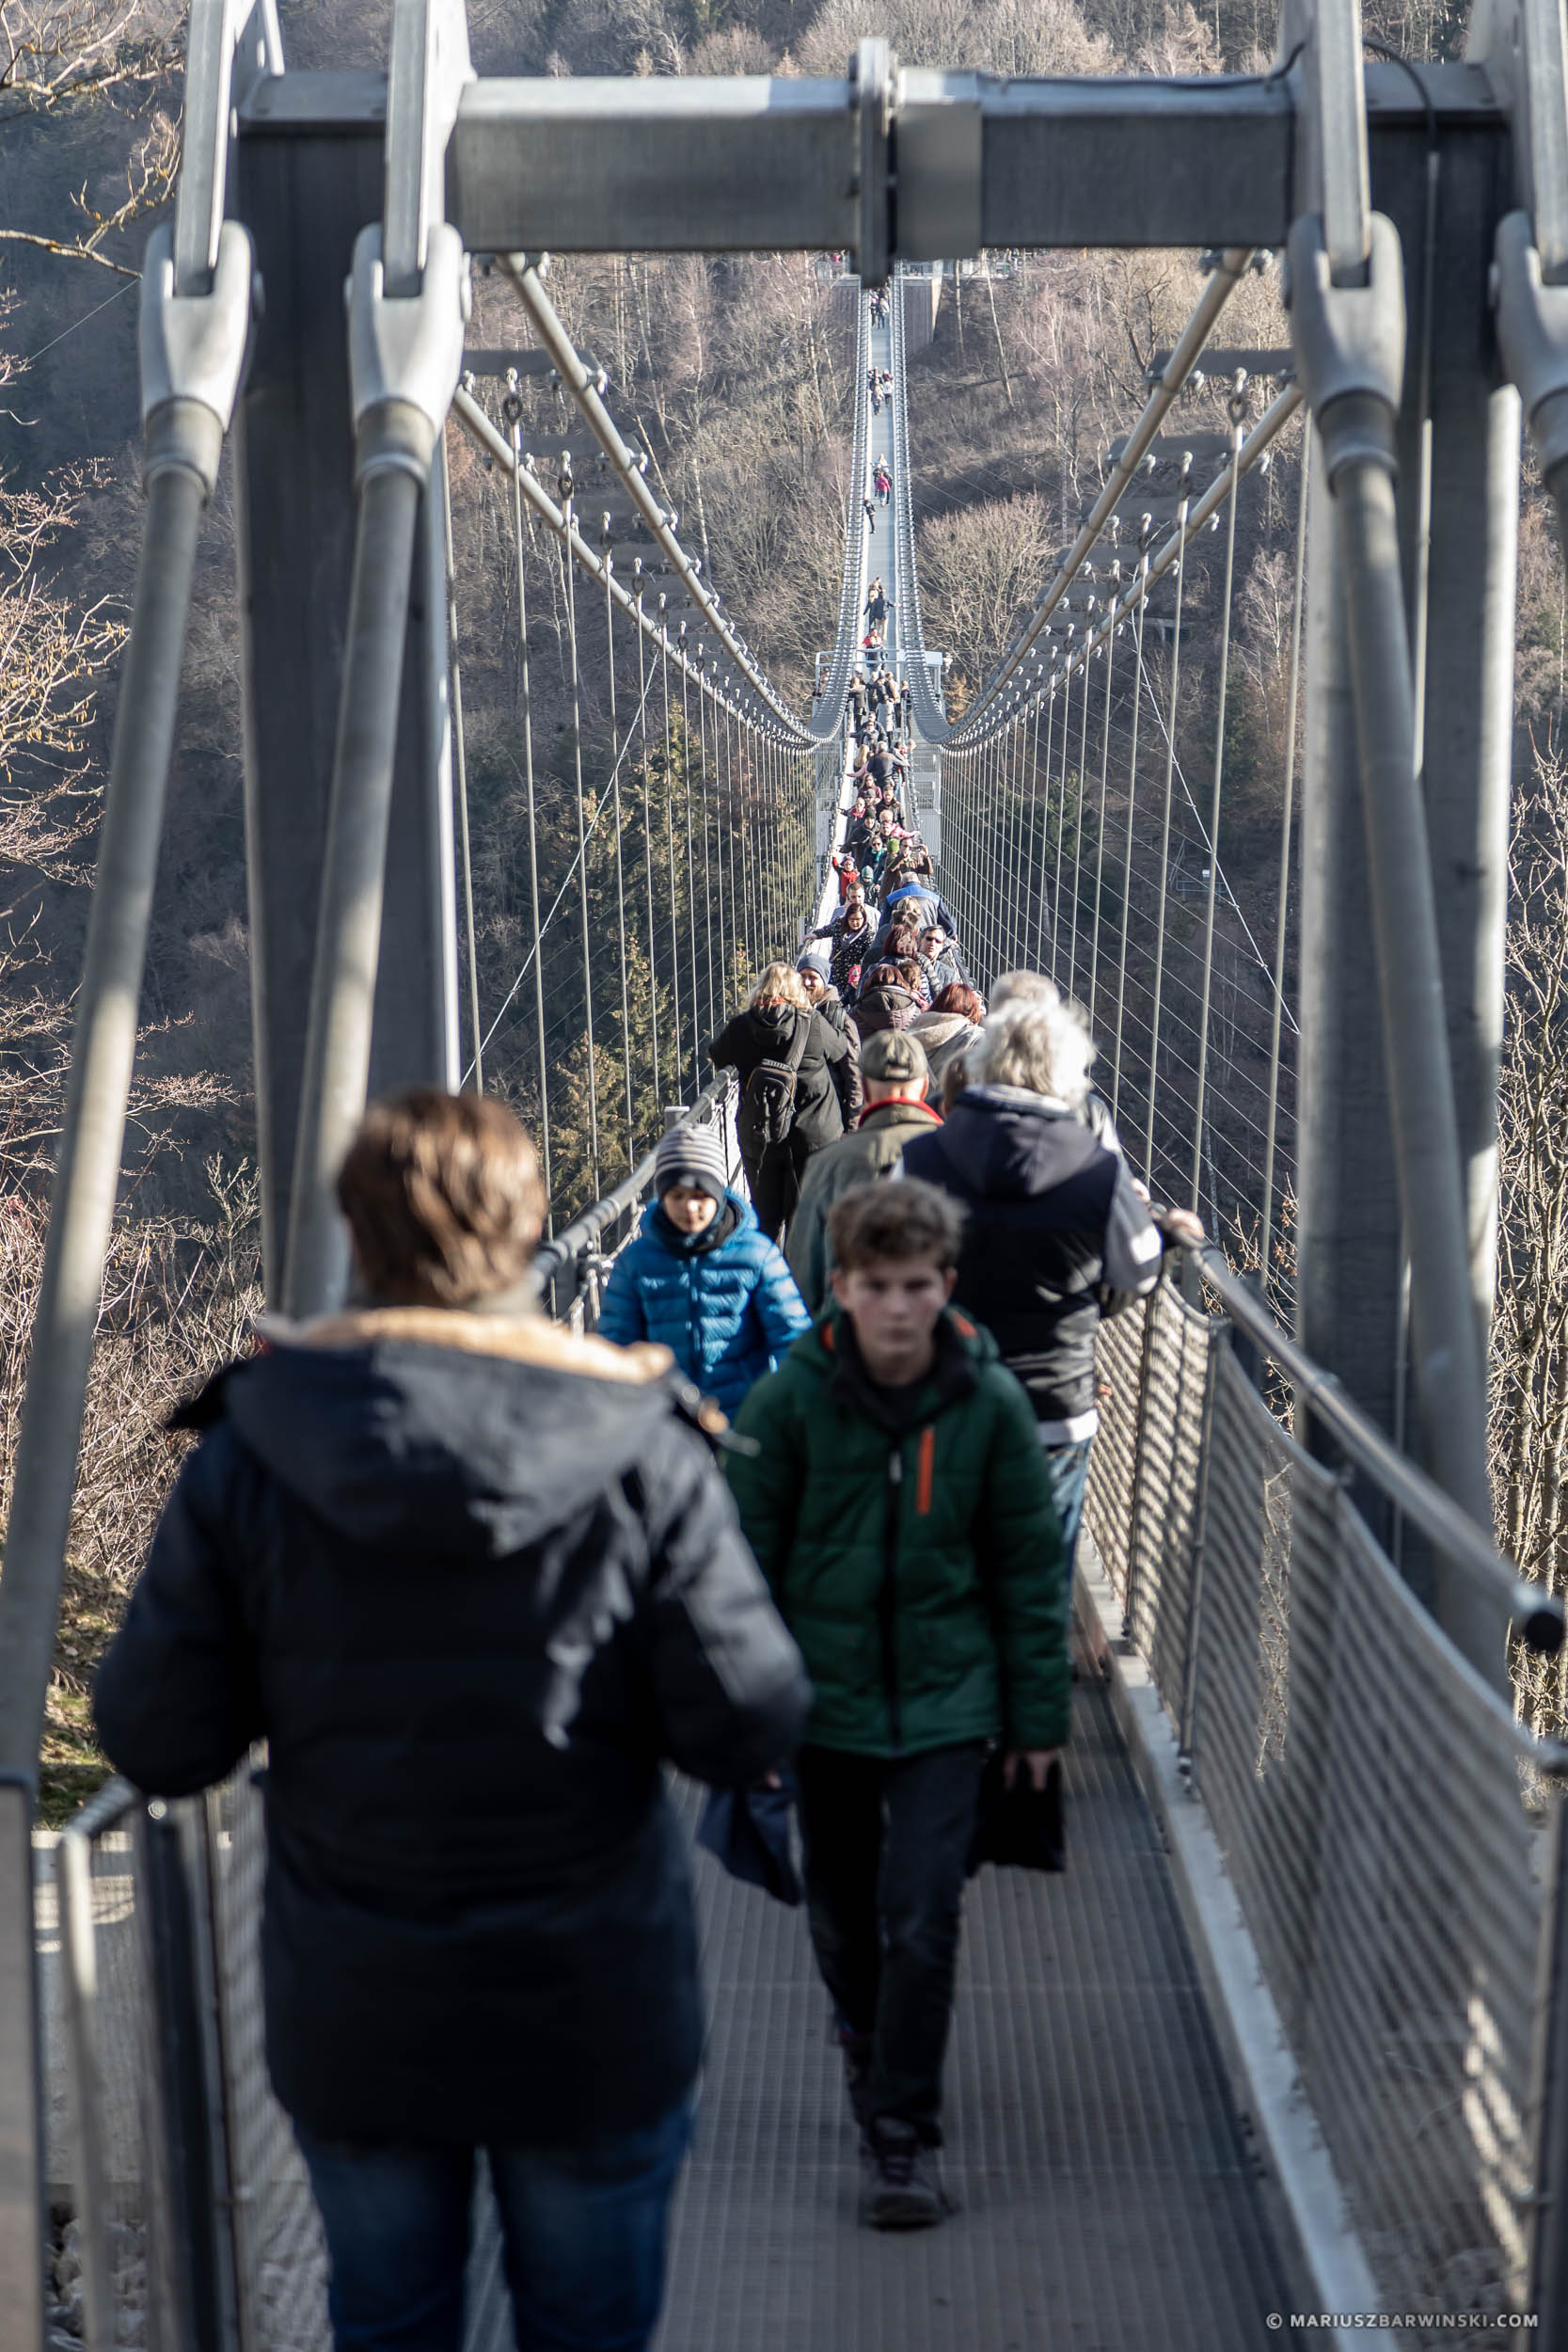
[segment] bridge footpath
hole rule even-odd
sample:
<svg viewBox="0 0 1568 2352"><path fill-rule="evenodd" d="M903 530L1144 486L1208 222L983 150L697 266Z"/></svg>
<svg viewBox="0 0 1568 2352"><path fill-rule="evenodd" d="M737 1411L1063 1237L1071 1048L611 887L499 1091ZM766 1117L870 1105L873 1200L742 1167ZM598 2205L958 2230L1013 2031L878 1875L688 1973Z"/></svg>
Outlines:
<svg viewBox="0 0 1568 2352"><path fill-rule="evenodd" d="M696 1863L711 2030L698 2138L677 2205L662 2352L1243 2352L1275 2340L1266 2315L1291 2308L1243 2120L1230 2096L1158 1825L1136 1783L1107 1692L1083 1655L1068 1770L1069 1867L1059 1879L986 1868L970 1888L948 2080L944 2180L960 2211L940 2231L887 2238L856 2226L857 2145L803 1916L731 1880L702 1851Z"/></svg>

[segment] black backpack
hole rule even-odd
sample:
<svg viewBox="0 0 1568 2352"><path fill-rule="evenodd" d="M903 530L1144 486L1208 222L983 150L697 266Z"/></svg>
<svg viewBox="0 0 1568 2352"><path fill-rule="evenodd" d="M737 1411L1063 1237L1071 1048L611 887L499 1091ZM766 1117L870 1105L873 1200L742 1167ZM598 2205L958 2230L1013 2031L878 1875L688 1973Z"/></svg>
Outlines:
<svg viewBox="0 0 1568 2352"><path fill-rule="evenodd" d="M792 1041L785 1058L768 1057L757 1064L747 1080L736 1116L736 1133L743 1153L758 1160L768 1147L783 1142L794 1124L798 1073L810 1037L814 1014L798 1010Z"/></svg>

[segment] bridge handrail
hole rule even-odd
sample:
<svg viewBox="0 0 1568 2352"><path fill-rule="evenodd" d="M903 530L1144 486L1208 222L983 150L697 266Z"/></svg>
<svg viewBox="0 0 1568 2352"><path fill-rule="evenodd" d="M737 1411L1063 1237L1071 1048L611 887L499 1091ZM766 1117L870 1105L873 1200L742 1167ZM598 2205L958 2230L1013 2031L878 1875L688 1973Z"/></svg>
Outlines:
<svg viewBox="0 0 1568 2352"><path fill-rule="evenodd" d="M1565 1626L1563 1604L1543 1585L1524 1576L1497 1551L1484 1532L1407 1455L1399 1451L1354 1402L1335 1376L1323 1371L1280 1326L1248 1283L1235 1273L1217 1245L1208 1243L1188 1251L1230 1322L1275 1363L1345 1454L1431 1541L1438 1550L1506 1605L1521 1641L1542 1655L1556 1655L1564 1645Z"/></svg>

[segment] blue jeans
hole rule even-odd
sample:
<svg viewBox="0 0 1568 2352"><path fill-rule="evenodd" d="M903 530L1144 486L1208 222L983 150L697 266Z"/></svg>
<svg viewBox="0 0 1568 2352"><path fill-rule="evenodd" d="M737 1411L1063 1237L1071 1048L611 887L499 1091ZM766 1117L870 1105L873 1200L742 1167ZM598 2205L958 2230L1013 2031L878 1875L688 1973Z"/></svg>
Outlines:
<svg viewBox="0 0 1568 2352"><path fill-rule="evenodd" d="M644 2352L663 2300L669 2201L689 2139L692 2111L683 2104L648 2129L613 2136L580 2149L493 2148L486 2152L500 2217L517 2352ZM474 2173L474 2150L458 2147L318 2142L302 2130L298 2135L325 2229L331 2266L329 2307L337 2352L461 2352Z"/></svg>
<svg viewBox="0 0 1568 2352"><path fill-rule="evenodd" d="M1073 1443L1044 1448L1064 1541L1066 1577L1070 1618L1072 1579L1078 1535L1085 1499L1087 1472L1092 1438Z"/></svg>

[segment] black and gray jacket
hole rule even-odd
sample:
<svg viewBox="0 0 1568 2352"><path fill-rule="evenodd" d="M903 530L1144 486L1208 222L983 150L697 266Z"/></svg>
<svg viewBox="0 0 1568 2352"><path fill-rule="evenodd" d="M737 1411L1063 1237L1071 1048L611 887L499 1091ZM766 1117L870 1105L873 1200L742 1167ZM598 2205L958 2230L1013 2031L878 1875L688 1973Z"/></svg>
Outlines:
<svg viewBox="0 0 1568 2352"><path fill-rule="evenodd" d="M268 1863L261 1944L268 2063L282 2106L319 2137L372 2142L565 2145L650 2124L683 2096L700 2061L703 2022L685 1841L663 1792L663 1760L708 1783L747 1782L793 1749L810 1699L797 1651L772 1608L706 1444L682 1419L666 1349L578 1339L543 1319L388 1307L281 1330L267 1353L220 1374L186 1415L202 1438L185 1461L94 1694L100 1739L112 1762L143 1790L177 1797L217 1781L265 1738Z"/></svg>
<svg viewBox="0 0 1568 2352"><path fill-rule="evenodd" d="M837 1069L848 1051L846 1035L818 1010L810 1014L786 1005L749 1008L734 1017L712 1041L708 1053L716 1067L736 1067L742 1089L762 1060L786 1058L795 1037L798 1020L810 1024L796 1080L794 1119L791 1132L809 1152L824 1148L845 1132Z"/></svg>
<svg viewBox="0 0 1568 2352"><path fill-rule="evenodd" d="M1009 1087L984 1087L961 1092L941 1129L909 1143L903 1154L904 1174L937 1184L968 1208L955 1298L993 1333L1005 1360L1031 1394L1044 1444L1067 1444L1091 1437L1096 1427L1094 1338L1102 1312L1153 1289L1158 1279L1163 1243L1121 1158L1060 1102Z"/></svg>

